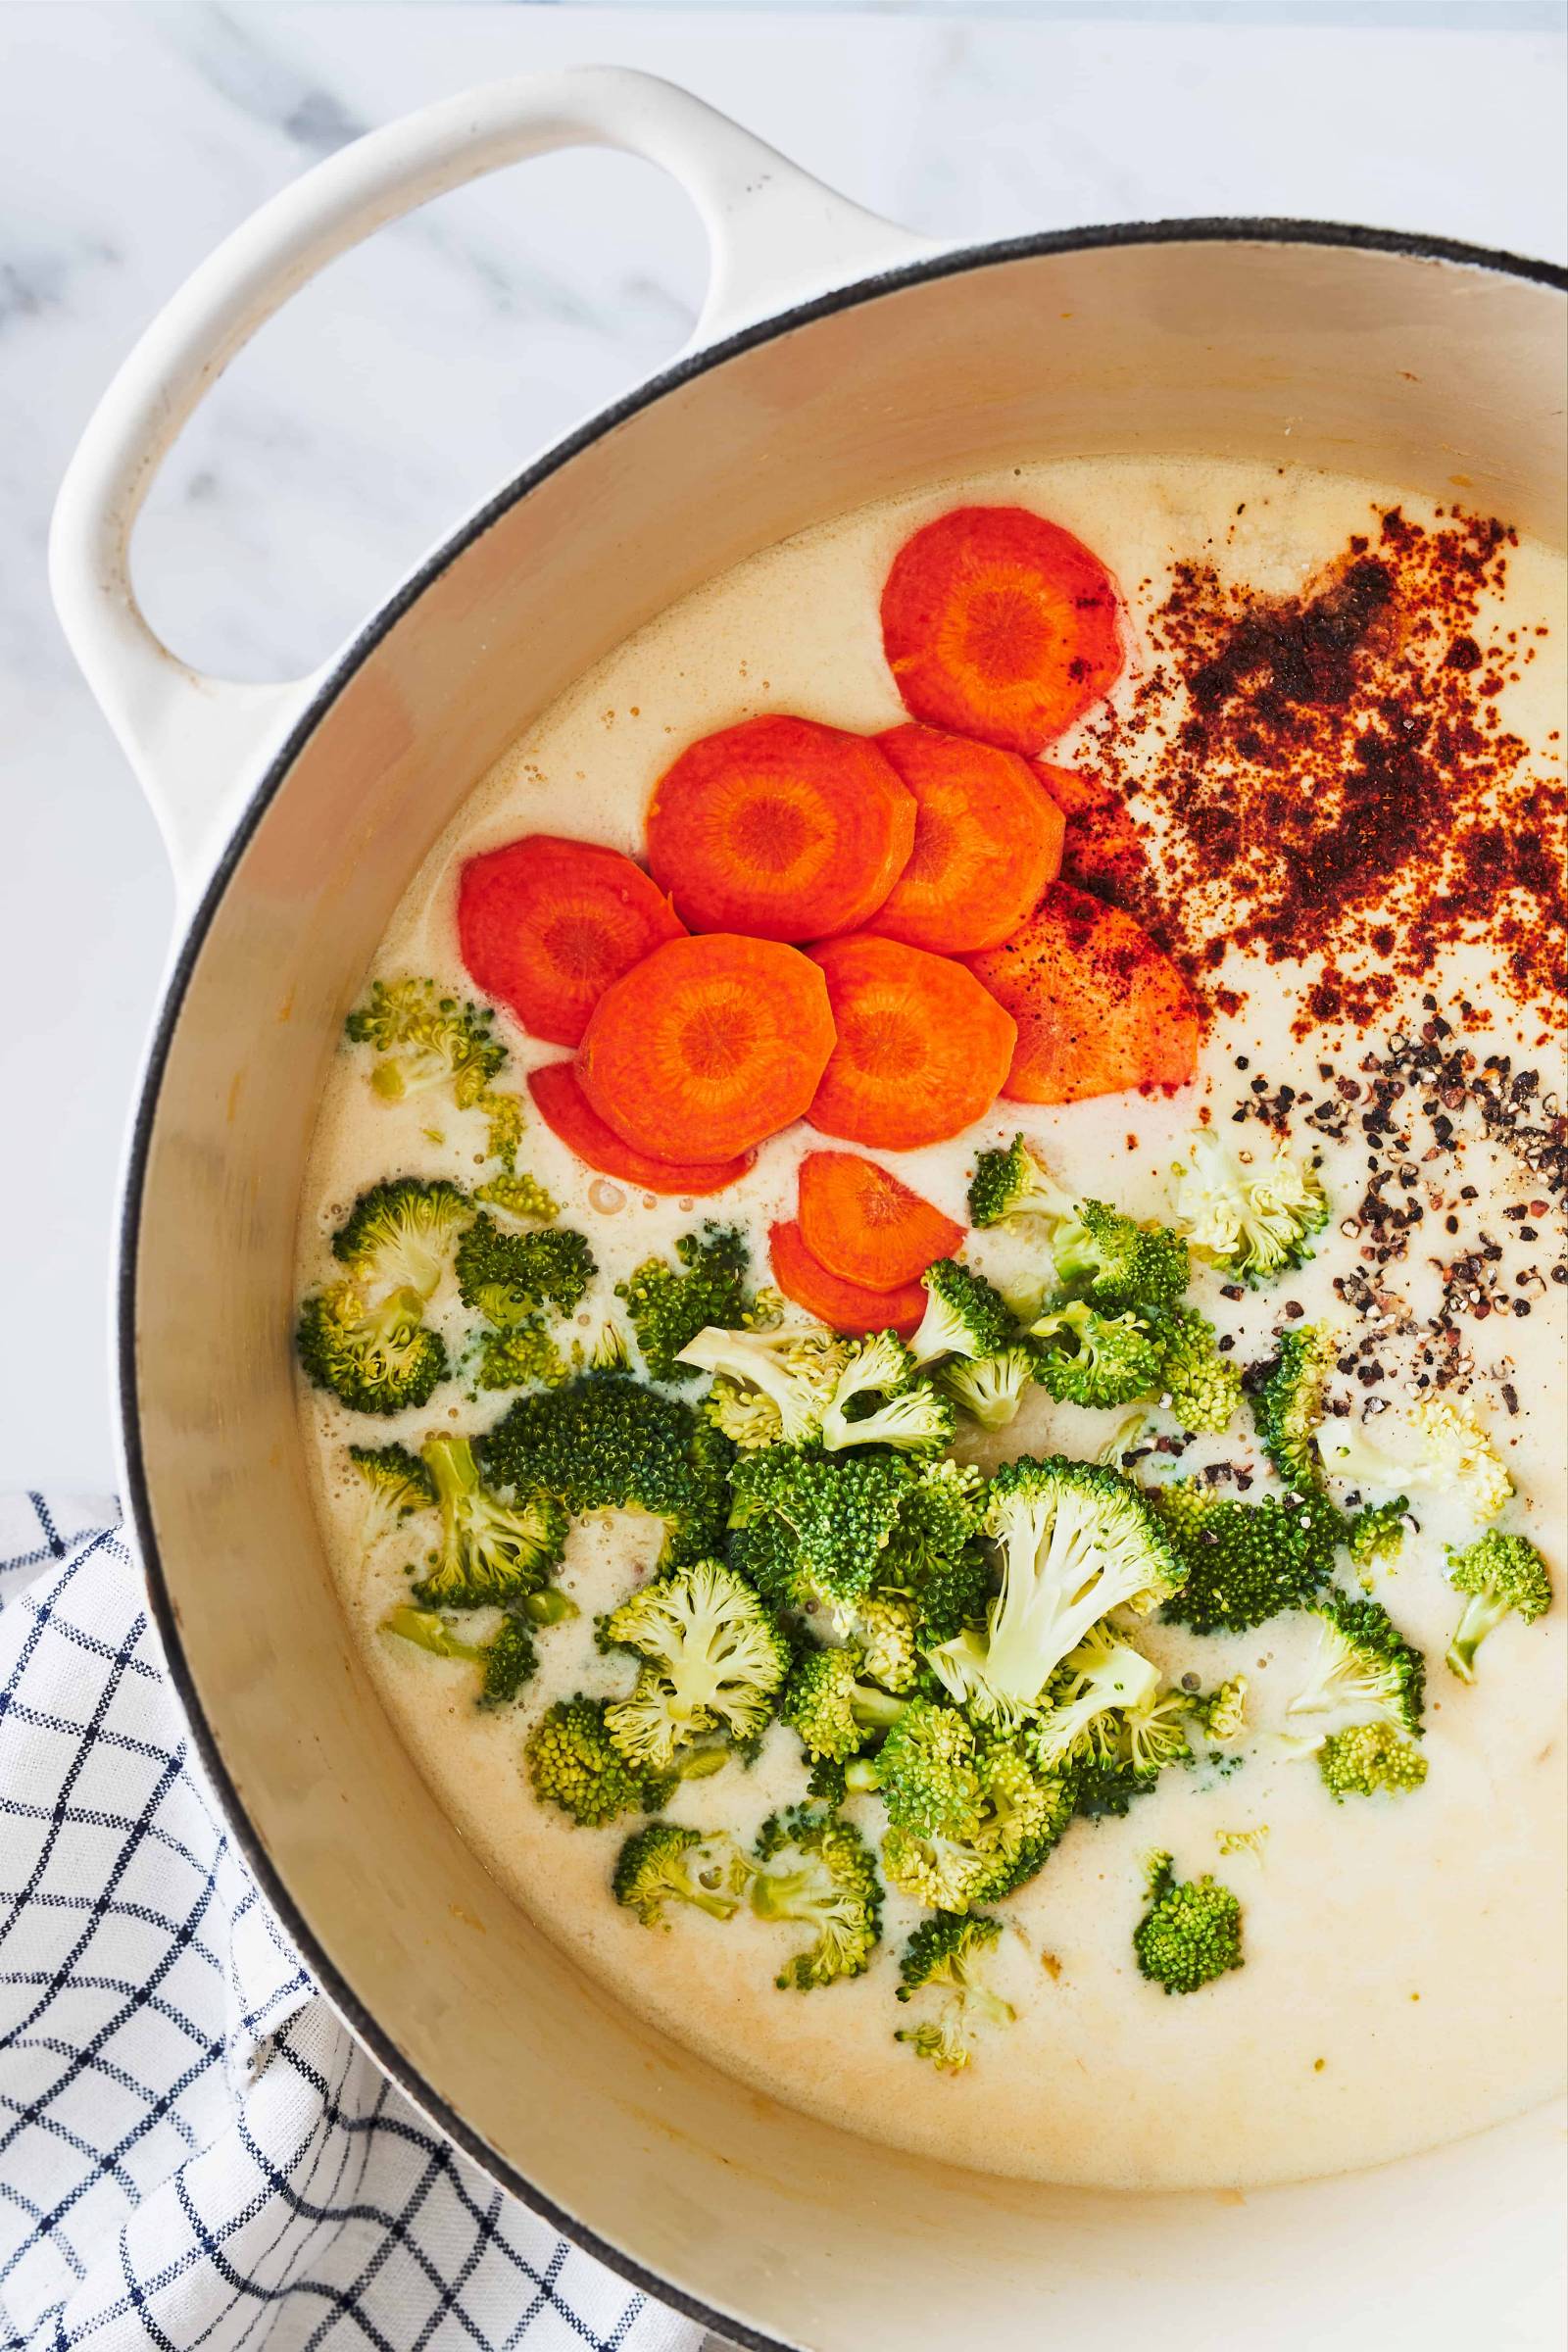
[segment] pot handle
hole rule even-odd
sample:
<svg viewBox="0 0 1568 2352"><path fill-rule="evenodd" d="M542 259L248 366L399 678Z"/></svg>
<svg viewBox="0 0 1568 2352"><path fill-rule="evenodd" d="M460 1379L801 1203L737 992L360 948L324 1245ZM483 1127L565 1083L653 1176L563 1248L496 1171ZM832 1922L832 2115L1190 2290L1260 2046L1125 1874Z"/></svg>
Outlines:
<svg viewBox="0 0 1568 2352"><path fill-rule="evenodd" d="M338 254L431 198L527 157L584 144L633 152L668 171L692 200L709 234L710 278L693 345L706 344L806 297L931 253L935 246L847 201L692 94L656 76L618 68L589 67L500 81L435 104L357 140L272 198L210 256L148 327L100 403L68 468L55 509L50 551L52 592L68 639L156 812L183 898L200 886L225 839L233 812L219 779L253 776L260 756L278 747L328 670L281 685L237 684L203 675L172 655L138 609L129 575L129 537L159 465L209 388L264 321Z"/></svg>

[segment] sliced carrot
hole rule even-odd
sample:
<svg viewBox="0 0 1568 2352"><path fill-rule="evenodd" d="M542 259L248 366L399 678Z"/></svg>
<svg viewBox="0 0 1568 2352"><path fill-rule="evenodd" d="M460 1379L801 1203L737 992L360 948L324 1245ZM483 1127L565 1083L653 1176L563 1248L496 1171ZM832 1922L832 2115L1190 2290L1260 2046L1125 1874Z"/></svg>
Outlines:
<svg viewBox="0 0 1568 2352"><path fill-rule="evenodd" d="M527 1074L528 1091L545 1124L589 1167L640 1189L662 1195L700 1197L721 1192L745 1175L754 1162L750 1152L719 1161L680 1162L662 1160L630 1149L596 1113L581 1091L572 1061L560 1061L541 1066Z"/></svg>
<svg viewBox="0 0 1568 2352"><path fill-rule="evenodd" d="M1014 1022L963 963L865 933L826 942L811 953L825 975L838 1039L808 1114L824 1134L864 1145L906 1151L935 1144L959 1133L990 1107L1009 1067L1016 1035Z"/></svg>
<svg viewBox="0 0 1568 2352"><path fill-rule="evenodd" d="M826 1270L807 1250L798 1223L775 1223L770 1230L770 1256L775 1283L785 1296L818 1320L843 1333L856 1336L889 1327L907 1339L919 1327L927 1302L927 1293L918 1281L882 1292L845 1281Z"/></svg>
<svg viewBox="0 0 1568 2352"><path fill-rule="evenodd" d="M1121 796L1097 778L1041 760L1036 765L1048 791L1067 819L1061 865L1061 878L1113 904L1126 905L1152 879L1145 837Z"/></svg>
<svg viewBox="0 0 1568 2352"><path fill-rule="evenodd" d="M914 718L1028 755L1036 753L1105 694L1123 665L1117 593L1104 565L1068 531L1022 507L956 508L916 532L895 559L880 602L884 648L903 700Z"/></svg>
<svg viewBox="0 0 1568 2352"><path fill-rule="evenodd" d="M879 935L940 953L973 951L1002 944L1029 914L1060 867L1065 824L1059 806L1042 785L1035 767L1017 754L910 722L875 739L917 804L912 855L891 893L866 927Z"/></svg>
<svg viewBox="0 0 1568 2352"><path fill-rule="evenodd" d="M603 845L534 834L466 861L461 873L458 915L461 951L466 967L480 990L509 1006L531 1036L572 1047L579 1043L594 1005L611 984L663 942L680 936L684 928L656 884L629 858Z"/></svg>
<svg viewBox="0 0 1568 2352"><path fill-rule="evenodd" d="M824 977L808 956L782 944L714 933L668 942L614 984L596 1005L583 1040L576 1075L590 1105L623 1141L641 1152L711 1160L737 1156L808 1110L834 1045L834 1028Z"/></svg>
<svg viewBox="0 0 1568 2352"><path fill-rule="evenodd" d="M1002 1093L1013 1101L1059 1103L1135 1089L1174 1088L1193 1078L1200 1029L1195 1000L1179 970L1131 917L1071 885L1056 882L1029 922L1004 947L967 958L970 969L1018 1021L1017 1048Z"/></svg>
<svg viewBox="0 0 1568 2352"><path fill-rule="evenodd" d="M799 1230L807 1250L828 1272L842 1280L876 1291L913 1282L937 1259L955 1254L966 1231L879 1164L849 1152L815 1152L805 1155L799 1169Z"/></svg>
<svg viewBox="0 0 1568 2352"><path fill-rule="evenodd" d="M872 740L796 716L770 713L730 726L688 747L657 784L646 824L650 867L689 927L797 943L856 928L881 906L908 858L914 836L915 804Z"/></svg>

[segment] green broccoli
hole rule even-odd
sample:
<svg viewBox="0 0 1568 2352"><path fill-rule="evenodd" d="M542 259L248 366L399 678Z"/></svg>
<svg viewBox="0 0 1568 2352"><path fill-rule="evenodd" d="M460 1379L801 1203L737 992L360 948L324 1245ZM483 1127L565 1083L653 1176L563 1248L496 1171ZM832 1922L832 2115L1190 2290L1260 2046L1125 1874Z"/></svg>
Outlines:
<svg viewBox="0 0 1568 2352"><path fill-rule="evenodd" d="M409 1516L431 1505L435 1499L434 1486L422 1462L405 1447L395 1444L380 1447L349 1446L348 1458L365 1488L367 1499L361 1526L361 1547L366 1555Z"/></svg>
<svg viewBox="0 0 1568 2352"><path fill-rule="evenodd" d="M1011 1424L1035 1376L1035 1359L1031 1349L1015 1343L982 1358L954 1358L943 1366L938 1377L939 1385L957 1406L987 1430L996 1431Z"/></svg>
<svg viewBox="0 0 1568 2352"><path fill-rule="evenodd" d="M1143 1226L1100 1200L1075 1200L1057 1188L1048 1213L1052 1225L1049 1240L1059 1287L1108 1314L1134 1307L1152 1314L1179 1304L1188 1287L1191 1271L1188 1248L1180 1236L1164 1226Z"/></svg>
<svg viewBox="0 0 1568 2352"><path fill-rule="evenodd" d="M545 1586L563 1557L567 1528L566 1515L556 1498L542 1493L515 1506L506 1504L484 1487L469 1439L436 1435L427 1440L421 1453L442 1513L439 1545L427 1554L425 1575L414 1588L416 1598L427 1607L468 1608L516 1599Z"/></svg>
<svg viewBox="0 0 1568 2352"><path fill-rule="evenodd" d="M534 1791L540 1801L558 1806L582 1827L600 1828L627 1811L655 1812L665 1800L673 1785L672 1777L641 1773L626 1761L610 1738L605 1722L605 1705L580 1695L555 1702L534 1725L525 1741L525 1755Z"/></svg>
<svg viewBox="0 0 1568 2352"><path fill-rule="evenodd" d="M1152 1697L1159 1686L1158 1668L1103 1626L1092 1627L1084 1642L1065 1658L1049 1685L1048 1703L1029 1728L1027 1749L1042 1766L1058 1768L1081 1760L1108 1761L1122 1751L1126 1712Z"/></svg>
<svg viewBox="0 0 1568 2352"><path fill-rule="evenodd" d="M750 1252L740 1231L709 1222L699 1231L680 1237L674 1245L681 1272L660 1257L646 1260L615 1292L624 1300L650 1378L666 1384L695 1378L699 1367L682 1353L699 1334L711 1327L737 1329L753 1321L755 1309L747 1289Z"/></svg>
<svg viewBox="0 0 1568 2352"><path fill-rule="evenodd" d="M875 1778L892 1825L920 1837L971 1838L980 1824L984 1797L976 1765L977 1743L974 1731L963 1716L953 1707L917 1697L906 1703L895 1702L891 1724L875 1763Z"/></svg>
<svg viewBox="0 0 1568 2352"><path fill-rule="evenodd" d="M391 981L372 980L368 1003L349 1013L344 1027L351 1042L368 1044L379 1057L369 1077L374 1092L391 1101L446 1083L460 1108L476 1103L507 1060L506 1048L494 1037L492 1010L438 994L434 980L406 977Z"/></svg>
<svg viewBox="0 0 1568 2352"><path fill-rule="evenodd" d="M1417 1490L1456 1494L1464 1500L1476 1518L1484 1522L1494 1519L1513 1495L1513 1482L1472 1406L1446 1393L1433 1391L1422 1396L1408 1415L1391 1414L1380 1425L1399 1428L1403 1442L1390 1454L1362 1423L1350 1420L1337 1422L1325 1456L1334 1475L1354 1481L1357 1486L1391 1494Z"/></svg>
<svg viewBox="0 0 1568 2352"><path fill-rule="evenodd" d="M763 1331L707 1326L695 1334L679 1350L679 1364L713 1374L713 1387L705 1408L714 1424L741 1448L753 1450L778 1444L797 1447L821 1438L823 1419L850 1354L847 1344L820 1326L795 1326Z"/></svg>
<svg viewBox="0 0 1568 2352"><path fill-rule="evenodd" d="M1104 1466L1054 1457L1041 1461L1024 1455L1000 1467L992 1483L986 1528L1003 1554L1002 1588L981 1634L968 1630L930 1652L930 1665L952 1694L981 1717L1009 1729L1041 1712L1054 1671L1098 1622L1117 1606L1147 1613L1176 1591L1187 1573L1151 1507L1128 1482Z"/></svg>
<svg viewBox="0 0 1568 2352"><path fill-rule="evenodd" d="M1193 1694L1187 1701L1187 1710L1208 1740L1220 1743L1227 1743L1241 1738L1245 1730L1249 1682L1246 1674L1237 1674L1220 1684L1210 1692Z"/></svg>
<svg viewBox="0 0 1568 2352"><path fill-rule="evenodd" d="M888 1744L905 1740L906 1726L925 1702L914 1701L875 1760L890 1823L882 1843L883 1868L891 1885L927 1908L959 1912L1003 1898L1041 1868L1071 1822L1075 1800L1071 1777L1035 1768L1015 1747L1003 1740L976 1741L966 1766L960 1732L951 1732L952 1757L931 1750L924 1760L924 1774L901 1770L902 1754L889 1758ZM971 1785L975 1792L972 1805L964 1802Z"/></svg>
<svg viewBox="0 0 1568 2352"><path fill-rule="evenodd" d="M1323 1468L1319 1433L1324 1420L1326 1382L1335 1360L1335 1344L1331 1335L1318 1327L1301 1323L1281 1333L1277 1355L1264 1370L1252 1393L1253 1416L1261 1447L1286 1487L1299 1495L1312 1496L1322 1490Z"/></svg>
<svg viewBox="0 0 1568 2352"><path fill-rule="evenodd" d="M568 1377L568 1367L546 1321L540 1316L530 1316L499 1328L480 1327L474 1336L475 1344L468 1368L478 1390L494 1391L517 1388L552 1388L561 1386Z"/></svg>
<svg viewBox="0 0 1568 2352"><path fill-rule="evenodd" d="M1130 1310L1116 1317L1102 1313L1083 1300L1067 1300L1044 1314L1030 1328L1036 1344L1036 1378L1055 1399L1092 1407L1114 1406L1157 1393L1161 1380L1161 1352L1151 1338L1149 1324Z"/></svg>
<svg viewBox="0 0 1568 2352"><path fill-rule="evenodd" d="M1187 1571L1186 1580L1165 1604L1164 1616L1200 1634L1252 1630L1283 1610L1308 1606L1329 1578L1334 1562L1335 1514L1319 1500L1289 1505L1270 1495L1252 1504L1221 1495L1197 1480L1181 1480L1145 1491Z"/></svg>
<svg viewBox="0 0 1568 2352"><path fill-rule="evenodd" d="M672 1901L690 1905L720 1921L728 1921L740 1907L751 1871L749 1860L725 1833L710 1835L655 1820L629 1836L621 1847L612 1875L612 1891L618 1904L634 1910L645 1927L669 1927L664 1906Z"/></svg>
<svg viewBox="0 0 1568 2352"><path fill-rule="evenodd" d="M1169 1994L1189 1994L1243 1965L1241 1906L1233 1893L1206 1874L1195 1881L1178 1881L1169 1853L1152 1856L1149 1877L1151 1907L1134 1932L1134 1947L1140 1972Z"/></svg>
<svg viewBox="0 0 1568 2352"><path fill-rule="evenodd" d="M909 1452L941 1451L952 1442L956 1426L955 1405L928 1383L913 1378L910 1354L895 1332L888 1330L867 1338L853 1351L834 1388L822 1419L820 1440L827 1451L877 1444Z"/></svg>
<svg viewBox="0 0 1568 2352"><path fill-rule="evenodd" d="M1064 1196L1019 1132L1008 1147L980 1152L967 1190L970 1223L977 1228L988 1228L1025 1214L1058 1215Z"/></svg>
<svg viewBox="0 0 1568 2352"><path fill-rule="evenodd" d="M363 1192L332 1241L332 1250L356 1284L384 1291L414 1291L422 1300L429 1298L439 1285L453 1242L472 1212L462 1190L450 1182L404 1178L382 1181Z"/></svg>
<svg viewBox="0 0 1568 2352"><path fill-rule="evenodd" d="M560 1213L559 1203L537 1180L528 1174L508 1171L476 1187L474 1193L475 1199L521 1222L544 1225L552 1224Z"/></svg>
<svg viewBox="0 0 1568 2352"><path fill-rule="evenodd" d="M858 1647L848 1646L810 1649L796 1664L785 1687L780 1708L782 1720L797 1733L810 1760L845 1763L904 1713L904 1701L859 1679L865 1661Z"/></svg>
<svg viewBox="0 0 1568 2352"><path fill-rule="evenodd" d="M612 1740L635 1763L667 1770L679 1750L716 1728L736 1742L745 1742L764 1727L789 1667L789 1647L755 1592L733 1569L711 1559L669 1571L631 1595L604 1620L604 1637L646 1662L632 1698L609 1703L605 1722Z"/></svg>
<svg viewBox="0 0 1568 2352"><path fill-rule="evenodd" d="M1425 1671L1423 1655L1401 1636L1379 1602L1368 1597L1352 1599L1332 1591L1313 1605L1319 1624L1318 1644L1307 1683L1287 1705L1284 1751L1298 1757L1314 1755L1333 1733L1360 1725L1386 1723L1397 1733L1421 1737Z"/></svg>
<svg viewBox="0 0 1568 2352"><path fill-rule="evenodd" d="M537 1650L532 1629L524 1619L508 1613L491 1639L478 1644L465 1641L438 1613L404 1603L393 1608L381 1622L379 1630L441 1656L468 1661L481 1667L481 1685L476 1704L487 1709L512 1703L537 1668Z"/></svg>
<svg viewBox="0 0 1568 2352"><path fill-rule="evenodd" d="M769 1515L787 1527L793 1547L776 1562L777 1583L762 1583L776 1605L802 1609L824 1606L836 1612L854 1609L875 1584L881 1560L916 1475L903 1455L853 1452L832 1458L780 1446L738 1456L731 1480L731 1528L744 1528Z"/></svg>
<svg viewBox="0 0 1568 2352"><path fill-rule="evenodd" d="M1192 1750L1188 1729L1193 1713L1190 1694L1172 1687L1151 1692L1127 1710L1122 1720L1127 1761L1135 1777L1155 1777L1172 1764L1191 1762Z"/></svg>
<svg viewBox="0 0 1568 2352"><path fill-rule="evenodd" d="M1237 1412L1243 1394L1242 1372L1233 1357L1220 1349L1214 1328L1202 1315L1188 1307L1175 1307L1158 1317L1152 1335L1160 1351L1159 1392L1181 1426L1191 1432L1221 1432L1227 1428Z"/></svg>
<svg viewBox="0 0 1568 2352"><path fill-rule="evenodd" d="M862 1655L863 1671L870 1680L891 1693L904 1694L913 1687L921 1670L922 1620L914 1602L906 1596L875 1592L856 1608L851 1633Z"/></svg>
<svg viewBox="0 0 1568 2352"><path fill-rule="evenodd" d="M1245 1166L1215 1131L1200 1130L1190 1145L1190 1164L1176 1168L1176 1225L1196 1254L1254 1287L1305 1262L1313 1253L1313 1243L1329 1219L1329 1205L1315 1164L1300 1166L1283 1146L1271 1143Z"/></svg>
<svg viewBox="0 0 1568 2352"><path fill-rule="evenodd" d="M521 1099L517 1095L488 1091L477 1097L476 1105L483 1113L486 1124L486 1157L500 1162L503 1182L516 1183L516 1158L527 1117ZM532 1180L525 1177L519 1181L526 1187Z"/></svg>
<svg viewBox="0 0 1568 2352"><path fill-rule="evenodd" d="M1475 1657L1481 1644L1510 1613L1525 1623L1532 1623L1549 1608L1552 1596L1547 1568L1538 1549L1524 1537L1491 1530L1463 1549L1447 1546L1447 1578L1457 1592L1469 1597L1445 1656L1448 1669L1465 1682L1475 1681Z"/></svg>
<svg viewBox="0 0 1568 2352"><path fill-rule="evenodd" d="M585 1236L573 1230L556 1227L519 1234L503 1232L488 1214L480 1212L465 1234L457 1251L456 1271L463 1303L482 1313L499 1330L519 1324L544 1305L564 1314L571 1312L585 1294L597 1269Z"/></svg>
<svg viewBox="0 0 1568 2352"><path fill-rule="evenodd" d="M1386 1503L1359 1509L1349 1521L1345 1534L1352 1563L1359 1569L1368 1569L1377 1562L1397 1558L1404 1541L1408 1498L1401 1494Z"/></svg>
<svg viewBox="0 0 1568 2352"><path fill-rule="evenodd" d="M500 1490L526 1495L543 1490L574 1515L610 1508L642 1511L665 1523L662 1567L710 1557L722 1548L728 1504L727 1473L734 1453L726 1441L692 1407L614 1373L595 1371L553 1391L520 1396L478 1445L484 1476Z"/></svg>
<svg viewBox="0 0 1568 2352"><path fill-rule="evenodd" d="M762 1826L756 1848L757 1869L751 1881L750 1899L755 1914L764 1921L803 1925L810 1931L811 1941L792 1958L776 1980L780 1988L806 1990L863 1974L880 1936L881 1891L871 1854L854 1826L835 1815L802 1807L774 1816Z"/></svg>
<svg viewBox="0 0 1568 2352"><path fill-rule="evenodd" d="M423 1405L449 1370L442 1339L422 1322L423 1298L413 1289L396 1290L372 1305L353 1284L339 1283L308 1297L301 1305L295 1340L303 1371L314 1384L329 1391L349 1409L387 1416Z"/></svg>
<svg viewBox="0 0 1568 2352"><path fill-rule="evenodd" d="M1097 1821L1107 1817L1124 1818L1135 1800L1152 1792L1158 1784L1158 1771L1139 1771L1126 1753L1104 1758L1082 1758L1068 1768L1066 1778L1077 1816Z"/></svg>
<svg viewBox="0 0 1568 2352"><path fill-rule="evenodd" d="M1380 1791L1398 1792L1421 1787L1427 1776L1427 1760L1416 1743L1401 1736L1389 1721L1350 1726L1328 1737L1317 1751L1320 1776L1337 1803L1351 1794L1369 1796Z"/></svg>
<svg viewBox="0 0 1568 2352"><path fill-rule="evenodd" d="M976 2023L1001 2027L1014 2022L1016 2011L988 1984L988 1966L1002 1932L1001 1922L989 1914L936 1914L915 1928L903 1953L896 1998L906 2003L932 1991L940 1996L937 2014L896 2034L896 2038L945 2072L959 2072L971 2058L971 2030Z"/></svg>
<svg viewBox="0 0 1568 2352"><path fill-rule="evenodd" d="M927 1306L911 1343L910 1351L914 1364L923 1365L944 1357L958 1356L975 1359L992 1355L1011 1338L1011 1319L1000 1293L986 1280L953 1258L936 1260L920 1278L927 1293Z"/></svg>
<svg viewBox="0 0 1568 2352"><path fill-rule="evenodd" d="M574 1341L572 1348L573 1368L577 1371L606 1371L625 1373L630 1367L630 1353L624 1333L614 1319L607 1319L589 1342Z"/></svg>

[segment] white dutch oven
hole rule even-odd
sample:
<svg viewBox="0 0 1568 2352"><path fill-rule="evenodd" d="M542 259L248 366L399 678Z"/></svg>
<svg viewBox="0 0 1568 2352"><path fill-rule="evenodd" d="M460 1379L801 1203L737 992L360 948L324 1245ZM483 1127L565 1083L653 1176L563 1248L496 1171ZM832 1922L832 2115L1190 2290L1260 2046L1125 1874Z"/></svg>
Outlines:
<svg viewBox="0 0 1568 2352"><path fill-rule="evenodd" d="M494 85L365 138L275 199L215 254L150 329L99 409L62 489L53 544L54 590L70 640L158 811L181 885L185 921L154 1039L128 1161L119 1284L125 1482L171 1663L235 1834L320 1982L384 2067L494 2178L627 2275L750 2344L942 2352L1116 2344L1190 2310L1200 2333L1282 2348L1407 2343L1540 2341L1513 2294L1552 2257L1561 2180L1559 2124L1545 2113L1369 2176L1242 2196L1092 2194L979 2177L876 2148L744 2089L624 2013L502 1894L450 1830L380 1710L339 1614L311 1508L290 1385L291 1270L298 1191L324 1070L386 918L433 839L503 747L577 674L669 601L757 549L864 500L1026 454L1201 453L1322 464L1490 510L1549 537L1562 527L1561 272L1495 254L1353 229L1244 220L1128 226L956 251L933 247L853 207L684 92L627 72L589 71ZM204 391L265 318L337 252L435 194L522 158L577 143L629 149L670 170L698 203L712 244L712 284L694 345L672 368L546 454L466 523L317 676L287 687L237 687L191 673L150 635L128 587L126 541L152 473Z"/></svg>

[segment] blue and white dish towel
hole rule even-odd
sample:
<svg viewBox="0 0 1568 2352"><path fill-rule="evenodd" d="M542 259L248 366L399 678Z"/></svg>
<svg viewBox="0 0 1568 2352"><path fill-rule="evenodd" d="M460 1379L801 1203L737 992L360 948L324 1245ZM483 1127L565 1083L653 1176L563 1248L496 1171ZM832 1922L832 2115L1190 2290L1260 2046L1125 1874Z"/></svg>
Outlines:
<svg viewBox="0 0 1568 2352"><path fill-rule="evenodd" d="M634 2291L492 2186L409 2106L349 2035L307 1975L235 1850L200 1771L146 1611L140 1574L112 1502L0 1497L0 2352L695 2352L699 2329Z"/></svg>

